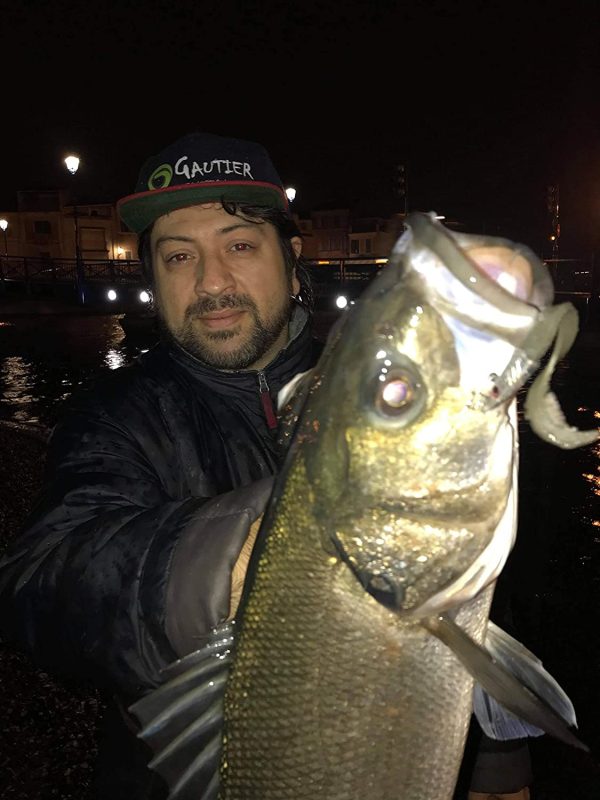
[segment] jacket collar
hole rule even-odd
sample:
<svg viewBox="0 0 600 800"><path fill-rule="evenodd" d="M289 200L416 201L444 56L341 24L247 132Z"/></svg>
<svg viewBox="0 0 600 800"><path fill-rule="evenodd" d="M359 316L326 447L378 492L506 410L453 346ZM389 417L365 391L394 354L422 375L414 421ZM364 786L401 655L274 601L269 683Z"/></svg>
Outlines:
<svg viewBox="0 0 600 800"><path fill-rule="evenodd" d="M310 315L299 305L295 305L292 314L289 325L290 338L287 344L277 355L271 363L261 370L254 369L229 371L217 369L206 364L194 356L174 341L167 341L162 344L170 358L189 373L205 382L223 386L256 387L259 373L264 373L271 391L276 391L298 372L311 367L313 344Z"/></svg>

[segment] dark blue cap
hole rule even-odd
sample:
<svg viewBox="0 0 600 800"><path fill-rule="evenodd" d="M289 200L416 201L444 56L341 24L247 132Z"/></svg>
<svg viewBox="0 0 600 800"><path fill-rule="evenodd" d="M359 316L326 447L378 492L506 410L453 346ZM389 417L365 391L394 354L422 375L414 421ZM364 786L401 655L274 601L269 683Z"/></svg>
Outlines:
<svg viewBox="0 0 600 800"><path fill-rule="evenodd" d="M211 201L233 202L288 210L288 203L282 183L265 148L254 142L197 132L185 136L147 160L141 169L134 194L122 198L117 204L119 214L124 223L134 232L141 233L159 217L176 209Z"/></svg>

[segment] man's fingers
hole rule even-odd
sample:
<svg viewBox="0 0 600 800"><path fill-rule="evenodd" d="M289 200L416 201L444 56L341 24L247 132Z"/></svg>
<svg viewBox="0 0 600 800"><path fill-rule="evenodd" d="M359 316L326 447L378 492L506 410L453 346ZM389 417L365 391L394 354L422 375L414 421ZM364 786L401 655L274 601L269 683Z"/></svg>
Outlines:
<svg viewBox="0 0 600 800"><path fill-rule="evenodd" d="M251 526L247 537L243 545L232 572L231 591L230 605L228 621L231 621L236 615L244 585L246 573L251 555L262 519L262 514Z"/></svg>

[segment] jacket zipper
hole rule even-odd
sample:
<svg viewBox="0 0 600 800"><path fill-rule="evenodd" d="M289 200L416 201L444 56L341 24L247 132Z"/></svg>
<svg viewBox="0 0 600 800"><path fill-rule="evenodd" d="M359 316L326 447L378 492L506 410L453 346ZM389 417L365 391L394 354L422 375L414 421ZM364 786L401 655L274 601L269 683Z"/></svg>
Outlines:
<svg viewBox="0 0 600 800"><path fill-rule="evenodd" d="M258 371L259 392L262 405L269 429L274 430L277 426L277 419L265 374L263 371Z"/></svg>

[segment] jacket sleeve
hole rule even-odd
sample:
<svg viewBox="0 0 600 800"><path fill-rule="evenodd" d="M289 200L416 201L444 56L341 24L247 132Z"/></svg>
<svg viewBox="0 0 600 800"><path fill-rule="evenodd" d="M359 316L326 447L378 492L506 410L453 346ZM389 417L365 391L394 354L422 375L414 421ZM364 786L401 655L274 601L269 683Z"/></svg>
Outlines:
<svg viewBox="0 0 600 800"><path fill-rule="evenodd" d="M38 664L66 676L92 680L126 697L136 697L160 683L160 669L195 648L197 638L228 616L232 569L251 525L261 513L272 489L270 478L214 498L195 497L169 498L145 448L141 447L132 433L106 414L80 412L52 436L48 454L46 487L23 533L15 539L0 562L0 629L3 635L25 648Z"/></svg>

